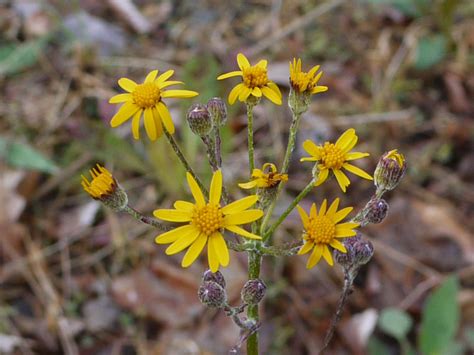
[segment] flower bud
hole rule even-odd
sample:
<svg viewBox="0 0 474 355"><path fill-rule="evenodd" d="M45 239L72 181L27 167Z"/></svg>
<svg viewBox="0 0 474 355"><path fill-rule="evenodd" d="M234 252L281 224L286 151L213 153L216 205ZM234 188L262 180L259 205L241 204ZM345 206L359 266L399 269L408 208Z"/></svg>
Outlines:
<svg viewBox="0 0 474 355"><path fill-rule="evenodd" d="M226 291L218 283L211 281L206 281L201 284L198 291L198 295L200 302L208 307L213 308L220 308L224 307L227 302L227 298Z"/></svg>
<svg viewBox="0 0 474 355"><path fill-rule="evenodd" d="M288 101L288 105L294 115L298 116L307 111L310 103L311 101L311 94L308 92L300 92L296 90L291 87L289 96Z"/></svg>
<svg viewBox="0 0 474 355"><path fill-rule="evenodd" d="M217 97L214 97L209 100L207 104L207 108L210 114L212 120L216 126L222 126L226 123L227 119L227 108L224 102L221 98Z"/></svg>
<svg viewBox="0 0 474 355"><path fill-rule="evenodd" d="M211 131L212 127L212 120L209 112L205 105L199 104L194 104L189 108L187 115L187 120L192 132L201 137L205 137Z"/></svg>
<svg viewBox="0 0 474 355"><path fill-rule="evenodd" d="M214 282L218 284L223 288L225 289L226 285L226 281L225 281L224 277L220 271L218 271L214 273L210 270L206 270L203 275L202 278L202 283L210 281Z"/></svg>
<svg viewBox="0 0 474 355"><path fill-rule="evenodd" d="M393 190L398 184L404 175L407 167L405 159L403 154L397 152L397 149L395 149L385 153L380 159L374 173L374 182L378 190L388 191Z"/></svg>
<svg viewBox="0 0 474 355"><path fill-rule="evenodd" d="M377 224L383 221L387 214L389 206L387 202L383 199L372 198L367 204L364 209L364 218L367 223Z"/></svg>
<svg viewBox="0 0 474 355"><path fill-rule="evenodd" d="M97 164L96 168L91 168L90 172L92 179L90 182L83 174L81 183L84 189L92 198L100 201L105 205L115 211L120 212L128 205L128 197L125 191L120 186L117 181L107 169Z"/></svg>
<svg viewBox="0 0 474 355"><path fill-rule="evenodd" d="M262 280L258 279L253 279L248 281L247 281L241 291L241 298L244 303L251 305L256 305L262 300L265 295L266 290L266 286Z"/></svg>
<svg viewBox="0 0 474 355"><path fill-rule="evenodd" d="M374 252L374 248L371 242L362 238L359 232L356 236L349 238L344 239L343 243L347 251L346 253L343 253L338 250L334 250L334 257L337 263L338 263L346 270L354 270L358 269L362 265L368 263L372 257Z"/></svg>

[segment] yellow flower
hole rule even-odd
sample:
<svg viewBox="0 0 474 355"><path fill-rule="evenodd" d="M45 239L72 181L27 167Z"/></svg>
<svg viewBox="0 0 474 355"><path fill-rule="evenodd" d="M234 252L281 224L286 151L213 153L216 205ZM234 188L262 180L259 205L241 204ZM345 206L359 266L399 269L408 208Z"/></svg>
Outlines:
<svg viewBox="0 0 474 355"><path fill-rule="evenodd" d="M81 184L86 192L94 199L100 199L105 196L112 195L117 187L117 183L115 179L112 175L106 168L101 166L97 164L96 168L91 168L90 172L92 179L91 183L83 174Z"/></svg>
<svg viewBox="0 0 474 355"><path fill-rule="evenodd" d="M312 204L309 216L300 206L297 206L304 228L303 238L305 243L298 252L299 255L305 254L312 250L311 254L306 265L308 269L314 267L320 260L322 256L330 266L334 265L331 251L328 246L336 249L343 253L347 252L345 247L337 238L343 238L355 236L357 232L353 229L358 227L359 223L350 222L342 223L338 223L342 220L352 211L353 207L348 207L341 210L337 211L339 204L339 198L337 198L326 211L327 202L326 198L321 205L318 213L316 205Z"/></svg>
<svg viewBox="0 0 474 355"><path fill-rule="evenodd" d="M268 79L267 74L267 60L260 60L256 65L251 66L247 58L240 52L237 56L237 60L240 70L241 71L234 71L221 75L216 79L221 80L237 76L242 76L242 80L243 82L234 87L231 91L228 98L229 103L234 104L237 98L242 102L246 102L251 95L257 98L264 96L277 105L282 105L282 95L277 85Z"/></svg>
<svg viewBox="0 0 474 355"><path fill-rule="evenodd" d="M174 134L175 128L169 111L162 99L169 98L190 98L198 95L196 91L182 90L163 90L171 85L182 84L182 81L166 81L173 75L174 71L169 70L157 77L158 70L153 70L146 76L145 80L142 84L138 84L127 78L123 78L119 79L118 83L127 93L118 94L112 97L108 102L115 104L120 103L124 103L116 114L112 118L110 123L112 127L118 127L132 117L132 132L135 139L139 139L139 134L140 118L144 115L144 122L145 130L150 140L155 140L163 134L163 125L170 134Z"/></svg>
<svg viewBox="0 0 474 355"><path fill-rule="evenodd" d="M188 267L195 261L207 243L208 260L211 271L216 272L221 264L225 268L229 263L229 253L226 243L222 234L224 229L250 239L262 239L238 226L257 220L263 216L263 211L249 208L257 202L257 196L253 195L240 199L221 208L220 202L222 189L222 173L219 169L213 175L210 187L209 199L207 203L203 194L192 175L187 172L187 180L192 194L196 202L176 201L174 205L175 209L159 209L154 211L154 216L165 221L180 222L187 222L187 224L160 235L154 240L159 244L167 244L172 243L166 250L166 255L172 255L178 253L187 248L188 249L182 260L182 267Z"/></svg>
<svg viewBox="0 0 474 355"><path fill-rule="evenodd" d="M302 64L301 59L293 59L293 63L290 62L290 82L292 89L297 92L302 93L306 92L310 94L315 94L329 90L327 86L318 86L317 84L323 73L322 71L316 74L320 67L319 65L315 66L308 72L302 72L301 69Z"/></svg>
<svg viewBox="0 0 474 355"><path fill-rule="evenodd" d="M347 162L369 156L369 153L354 152L350 152L354 147L359 139L352 128L345 131L334 144L326 141L323 146L317 146L314 142L307 140L303 143L303 147L307 153L312 157L304 157L300 161L311 161L318 162L317 166L319 171L318 178L314 186L319 186L328 178L329 170L332 170L343 192L345 192L351 182L341 169L343 168L352 173L368 180L373 180L372 176L361 169Z"/></svg>
<svg viewBox="0 0 474 355"><path fill-rule="evenodd" d="M281 182L286 182L288 179L288 175L278 173L275 165L271 163L267 163L263 165L262 169L253 169L252 176L250 181L246 183L241 183L237 185L244 189L251 189L256 187L261 188L271 188L277 186Z"/></svg>

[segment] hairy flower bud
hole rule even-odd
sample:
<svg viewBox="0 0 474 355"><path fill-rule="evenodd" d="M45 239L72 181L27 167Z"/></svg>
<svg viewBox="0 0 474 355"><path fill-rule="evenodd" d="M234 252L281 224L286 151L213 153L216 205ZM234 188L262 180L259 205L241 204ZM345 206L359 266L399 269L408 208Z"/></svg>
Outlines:
<svg viewBox="0 0 474 355"><path fill-rule="evenodd" d="M221 287L218 283L211 281L206 281L201 284L198 291L198 295L200 302L208 307L213 308L220 308L224 307L227 301L227 297L226 292L223 287Z"/></svg>
<svg viewBox="0 0 474 355"><path fill-rule="evenodd" d="M403 154L397 152L397 149L395 149L390 151L383 154L379 161L374 174L374 182L378 190L388 191L393 190L398 184L403 177L406 171L407 167L405 159Z"/></svg>
<svg viewBox="0 0 474 355"><path fill-rule="evenodd" d="M367 204L364 209L364 218L368 224L369 223L377 224L383 221L386 216L388 212L389 206L387 202L383 199L372 198Z"/></svg>
<svg viewBox="0 0 474 355"><path fill-rule="evenodd" d="M265 295L266 290L266 286L262 280L258 279L251 279L253 280L248 280L244 286L241 291L241 298L244 303L251 305L256 305L262 300Z"/></svg>
<svg viewBox="0 0 474 355"><path fill-rule="evenodd" d="M223 275L220 271L218 271L214 273L210 270L206 270L203 275L202 278L202 283L210 281L214 282L218 284L223 288L225 289L226 285L226 282Z"/></svg>
<svg viewBox="0 0 474 355"><path fill-rule="evenodd" d="M187 120L192 132L201 137L205 137L211 131L212 127L212 121L211 116L208 110L205 105L199 104L193 104L188 111L187 116Z"/></svg>
<svg viewBox="0 0 474 355"><path fill-rule="evenodd" d="M374 248L371 242L362 238L359 232L356 236L349 238L344 239L343 243L347 251L346 254L334 249L334 257L337 263L338 263L346 270L355 270L359 267L369 262L372 257L374 252Z"/></svg>
<svg viewBox="0 0 474 355"><path fill-rule="evenodd" d="M224 102L221 98L217 97L214 97L209 100L207 104L207 108L211 116L211 118L215 125L219 126L223 126L226 123L227 119L227 108Z"/></svg>

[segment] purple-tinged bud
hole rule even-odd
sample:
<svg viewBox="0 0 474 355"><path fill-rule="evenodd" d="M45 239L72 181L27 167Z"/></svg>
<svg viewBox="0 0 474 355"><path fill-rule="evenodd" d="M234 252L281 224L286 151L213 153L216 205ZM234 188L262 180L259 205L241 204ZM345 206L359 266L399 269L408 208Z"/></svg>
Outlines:
<svg viewBox="0 0 474 355"><path fill-rule="evenodd" d="M223 275L220 271L218 271L214 273L210 270L206 270L203 275L202 278L202 283L210 281L214 282L218 284L223 288L225 289L226 285L226 282Z"/></svg>
<svg viewBox="0 0 474 355"><path fill-rule="evenodd" d="M212 120L209 112L205 105L199 104L193 104L188 111L187 116L187 120L192 132L201 137L208 135L212 128Z"/></svg>
<svg viewBox="0 0 474 355"><path fill-rule="evenodd" d="M218 97L214 97L209 100L207 104L207 108L214 123L218 126L222 126L226 123L227 119L227 108L224 101L220 98Z"/></svg>
<svg viewBox="0 0 474 355"><path fill-rule="evenodd" d="M378 190L389 191L394 189L398 184L403 177L407 169L407 165L403 154L397 152L397 149L395 149L390 151L383 154L379 161L374 174L374 182Z"/></svg>
<svg viewBox="0 0 474 355"><path fill-rule="evenodd" d="M200 286L198 291L198 295L200 302L208 307L213 308L222 308L226 305L227 301L227 297L226 292L218 283L211 281L206 281L208 282L203 282Z"/></svg>
<svg viewBox="0 0 474 355"><path fill-rule="evenodd" d="M266 286L262 280L258 279L253 279L248 281L247 281L241 291L241 298L244 303L251 305L256 305L262 300L265 295L266 290Z"/></svg>
<svg viewBox="0 0 474 355"><path fill-rule="evenodd" d="M386 216L388 212L389 206L387 202L383 199L372 198L367 204L364 209L364 218L368 224L369 223L377 224L383 221Z"/></svg>
<svg viewBox="0 0 474 355"><path fill-rule="evenodd" d="M334 250L334 257L337 263L338 263L346 270L354 270L358 269L362 265L368 263L372 257L374 253L374 248L371 242L362 238L359 232L356 236L349 238L344 239L343 243L347 251L346 253L343 253L338 250Z"/></svg>

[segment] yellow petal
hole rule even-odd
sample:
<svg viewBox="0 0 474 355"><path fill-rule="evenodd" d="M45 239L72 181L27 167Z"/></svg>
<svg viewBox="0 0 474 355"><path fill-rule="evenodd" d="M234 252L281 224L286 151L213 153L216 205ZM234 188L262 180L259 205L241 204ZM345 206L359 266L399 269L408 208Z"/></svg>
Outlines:
<svg viewBox="0 0 474 355"><path fill-rule="evenodd" d="M157 135L157 139L161 137L163 133L163 126L162 121L156 107L153 107L152 110L153 116L154 118Z"/></svg>
<svg viewBox="0 0 474 355"><path fill-rule="evenodd" d="M210 270L214 273L218 271L220 263L219 262L219 257L216 249L214 245L211 241L212 241L212 237L209 238L208 247L208 262Z"/></svg>
<svg viewBox="0 0 474 355"><path fill-rule="evenodd" d="M211 182L209 195L209 202L213 204L219 205L220 203L221 194L222 190L222 172L221 170L217 170L213 175Z"/></svg>
<svg viewBox="0 0 474 355"><path fill-rule="evenodd" d="M344 168L352 173L361 177L369 180L373 180L373 177L361 169L349 163L345 163L343 164L343 168Z"/></svg>
<svg viewBox="0 0 474 355"><path fill-rule="evenodd" d="M299 249L298 254L298 255L302 255L307 253L314 247L314 243L312 241L308 241Z"/></svg>
<svg viewBox="0 0 474 355"><path fill-rule="evenodd" d="M323 247L321 244L317 244L314 248L308 260L306 265L307 269L309 269L313 267L320 261L323 251Z"/></svg>
<svg viewBox="0 0 474 355"><path fill-rule="evenodd" d="M318 159L314 157L304 157L300 159L300 162L308 161L312 162L320 160L321 159Z"/></svg>
<svg viewBox="0 0 474 355"><path fill-rule="evenodd" d="M347 129L337 140L335 145L341 149L342 149L350 143L355 135L355 130L352 128L348 129Z"/></svg>
<svg viewBox="0 0 474 355"><path fill-rule="evenodd" d="M338 198L336 198L330 206L326 214L329 218L333 218L336 212L339 205L340 199Z"/></svg>
<svg viewBox="0 0 474 355"><path fill-rule="evenodd" d="M324 199L321 205L319 210L319 214L317 215L321 216L324 216L326 213L327 203L327 199Z"/></svg>
<svg viewBox="0 0 474 355"><path fill-rule="evenodd" d="M154 216L162 220L174 222L188 222L191 220L192 214L191 212L169 209L158 209L153 212Z"/></svg>
<svg viewBox="0 0 474 355"><path fill-rule="evenodd" d="M303 223L303 225L307 225L309 222L309 218L307 214L303 208L298 205L297 204L297 208L300 216Z"/></svg>
<svg viewBox="0 0 474 355"><path fill-rule="evenodd" d="M243 83L240 83L234 87L229 94L228 98L229 104L234 104L238 97L239 97L241 90L245 87Z"/></svg>
<svg viewBox="0 0 474 355"><path fill-rule="evenodd" d="M330 266L333 266L334 264L332 256L330 251L327 245L323 245L323 251L322 255L323 257Z"/></svg>
<svg viewBox="0 0 474 355"><path fill-rule="evenodd" d="M195 226L191 225L186 225L171 230L160 235L155 238L155 242L158 244L167 244L172 243L179 239L181 237L189 234L192 232L197 230Z"/></svg>
<svg viewBox="0 0 474 355"><path fill-rule="evenodd" d="M350 153L346 153L345 158L346 161L349 161L358 159L366 157L370 155L369 153L355 152L348 152Z"/></svg>
<svg viewBox="0 0 474 355"><path fill-rule="evenodd" d="M239 225L249 223L254 221L257 220L263 216L263 211L261 210L256 209L252 209L228 215L227 214L224 218L224 225L226 226L235 225Z"/></svg>
<svg viewBox="0 0 474 355"><path fill-rule="evenodd" d="M149 139L153 141L157 139L157 131L152 109L147 107L144 111L144 122L145 130L149 138Z"/></svg>
<svg viewBox="0 0 474 355"><path fill-rule="evenodd" d="M343 253L346 253L347 251L346 247L340 242L336 239L334 239L330 242L330 246L338 250Z"/></svg>
<svg viewBox="0 0 474 355"><path fill-rule="evenodd" d="M197 239L200 234L199 230L198 231L196 228L185 235L180 236L177 240L170 245L164 252L168 255L173 255L178 253L185 249L189 246Z"/></svg>
<svg viewBox="0 0 474 355"><path fill-rule="evenodd" d="M163 102L160 102L155 106L166 130L171 134L174 134L175 130L175 127L168 109Z"/></svg>
<svg viewBox="0 0 474 355"><path fill-rule="evenodd" d="M210 237L209 242L213 245L215 250L216 250L220 264L225 267L228 266L230 259L229 255L229 251L222 235L220 232L214 232Z"/></svg>
<svg viewBox="0 0 474 355"><path fill-rule="evenodd" d="M346 188L350 185L350 181L344 173L340 170L333 170L335 176L341 189L344 193L346 192Z"/></svg>
<svg viewBox="0 0 474 355"><path fill-rule="evenodd" d="M189 202L185 201L178 200L173 205L175 209L187 212L193 212L194 210L195 205Z"/></svg>
<svg viewBox="0 0 474 355"><path fill-rule="evenodd" d="M120 103L133 100L132 99L132 95L128 93L124 93L116 95L109 99L109 103L113 104Z"/></svg>
<svg viewBox="0 0 474 355"><path fill-rule="evenodd" d="M267 68L267 64L268 64L267 60L261 59L263 60L261 60L255 65L257 66L265 69Z"/></svg>
<svg viewBox="0 0 474 355"><path fill-rule="evenodd" d="M238 65L241 70L243 70L250 67L250 64L248 60L243 53L238 53L237 58Z"/></svg>
<svg viewBox="0 0 474 355"><path fill-rule="evenodd" d="M194 91L188 90L181 90L175 89L177 90L167 90L162 92L161 95L162 98L191 98L196 96L200 94L199 93Z"/></svg>
<svg viewBox="0 0 474 355"><path fill-rule="evenodd" d="M225 206L221 209L221 211L224 215L237 213L245 210L254 205L258 200L258 196L256 195L251 195L233 202Z"/></svg>
<svg viewBox="0 0 474 355"><path fill-rule="evenodd" d="M318 174L318 179L315 184L315 186L319 186L327 180L329 173L329 169L321 169Z"/></svg>
<svg viewBox="0 0 474 355"><path fill-rule="evenodd" d="M280 105L282 104L282 100L280 96L274 91L268 87L264 87L260 90L262 90L263 95L269 99L269 100L278 105Z"/></svg>
<svg viewBox="0 0 474 355"><path fill-rule="evenodd" d="M239 97L239 101L244 102L245 102L250 95L252 91L253 90L244 85L242 89L240 91Z"/></svg>
<svg viewBox="0 0 474 355"><path fill-rule="evenodd" d="M226 79L232 77L238 76L242 76L243 74L243 72L241 71L233 71L221 75L217 77L217 80L221 80Z"/></svg>
<svg viewBox="0 0 474 355"><path fill-rule="evenodd" d="M256 97L260 97L262 96L262 92L260 88L256 87L252 90L251 94Z"/></svg>
<svg viewBox="0 0 474 355"><path fill-rule="evenodd" d="M321 158L320 149L315 143L310 140L306 140L305 142L304 140L303 146L304 150L313 157L320 161Z"/></svg>
<svg viewBox="0 0 474 355"><path fill-rule="evenodd" d="M345 218L353 209L353 207L347 207L337 212L336 213L333 220L334 220L334 223L337 223Z"/></svg>
<svg viewBox="0 0 474 355"><path fill-rule="evenodd" d="M129 92L130 92L134 91L138 84L130 79L126 78L122 78L118 80L118 83L121 88Z"/></svg>
<svg viewBox="0 0 474 355"><path fill-rule="evenodd" d="M326 86L316 86L311 92L311 94L315 94L328 91L328 87Z"/></svg>
<svg viewBox="0 0 474 355"><path fill-rule="evenodd" d="M270 82L267 83L267 86L277 94L280 98L281 100L282 96L281 92L279 88L275 83L270 81Z"/></svg>
<svg viewBox="0 0 474 355"><path fill-rule="evenodd" d="M336 226L336 230L341 229L351 229L356 228L360 226L360 224L356 222L347 222L339 224Z"/></svg>
<svg viewBox="0 0 474 355"><path fill-rule="evenodd" d="M158 85L165 82L168 79L174 74L174 70L168 70L162 74L155 80L155 84L159 84Z"/></svg>
<svg viewBox="0 0 474 355"><path fill-rule="evenodd" d="M239 183L238 186L243 189L251 189L257 186L257 181L255 180L244 183Z"/></svg>
<svg viewBox="0 0 474 355"><path fill-rule="evenodd" d="M199 236L189 248L183 258L182 263L181 262L182 267L189 267L197 258L202 251L207 241L208 237L204 234L200 234Z"/></svg>
<svg viewBox="0 0 474 355"><path fill-rule="evenodd" d="M313 77L319 69L320 67L320 65L318 65L314 66L308 73L308 76Z"/></svg>
<svg viewBox="0 0 474 355"><path fill-rule="evenodd" d="M158 85L160 89L163 89L170 86L180 84L185 84L181 81L167 81L165 82L164 82Z"/></svg>
<svg viewBox="0 0 474 355"><path fill-rule="evenodd" d="M134 139L138 140L139 138L140 119L142 115L142 111L144 110L138 110L133 117L132 124L132 132Z"/></svg>
<svg viewBox="0 0 474 355"><path fill-rule="evenodd" d="M343 238L352 237L356 235L357 234L356 231L348 229L336 229L336 238Z"/></svg>
<svg viewBox="0 0 474 355"><path fill-rule="evenodd" d="M140 108L131 102L126 102L125 104L121 106L117 113L113 116L110 122L111 127L115 128L116 127L121 125L122 124L135 114Z"/></svg>
<svg viewBox="0 0 474 355"><path fill-rule="evenodd" d="M317 207L315 203L312 203L310 210L310 217L314 218L317 217Z"/></svg>
<svg viewBox="0 0 474 355"><path fill-rule="evenodd" d="M187 181L190 188L192 194L196 202L196 203L199 207L203 207L206 204L204 196L196 181L190 173L188 173L190 172L186 173Z"/></svg>
<svg viewBox="0 0 474 355"><path fill-rule="evenodd" d="M154 70L150 72L146 77L144 83L149 83L154 81L158 73L158 70Z"/></svg>
<svg viewBox="0 0 474 355"><path fill-rule="evenodd" d="M229 230L229 231L247 238L256 240L260 240L263 239L259 236L255 234L249 232L242 228L238 226L232 225L228 226L225 226L225 229Z"/></svg>

